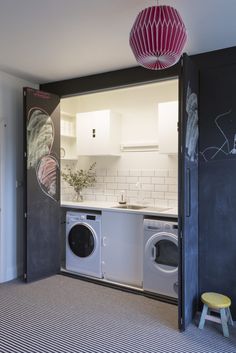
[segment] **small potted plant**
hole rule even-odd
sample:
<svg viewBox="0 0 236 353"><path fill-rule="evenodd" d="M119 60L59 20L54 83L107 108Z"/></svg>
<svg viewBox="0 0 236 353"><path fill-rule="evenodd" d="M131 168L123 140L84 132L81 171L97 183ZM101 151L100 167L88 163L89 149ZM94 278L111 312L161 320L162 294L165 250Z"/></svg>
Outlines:
<svg viewBox="0 0 236 353"><path fill-rule="evenodd" d="M63 178L69 185L73 187L76 193L76 201L83 201L82 189L87 188L93 186L96 182L96 177L95 170L96 162L95 162L88 168L90 169L86 170L81 169L73 171L72 169L68 168L67 168L66 172L62 172L61 174Z"/></svg>

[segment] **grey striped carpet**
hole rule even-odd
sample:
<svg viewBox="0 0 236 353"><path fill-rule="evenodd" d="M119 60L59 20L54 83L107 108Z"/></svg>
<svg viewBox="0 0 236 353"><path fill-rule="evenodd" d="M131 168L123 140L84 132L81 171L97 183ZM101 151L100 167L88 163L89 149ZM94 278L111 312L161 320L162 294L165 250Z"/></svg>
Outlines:
<svg viewBox="0 0 236 353"><path fill-rule="evenodd" d="M215 324L209 325L202 331L193 324L183 333L179 333L177 329L177 307L140 296L112 289L66 277L59 275L30 284L15 282L0 285L0 353L7 353L103 353L223 353L236 353L236 343L235 328L231 329L229 339L223 337L219 325Z"/></svg>

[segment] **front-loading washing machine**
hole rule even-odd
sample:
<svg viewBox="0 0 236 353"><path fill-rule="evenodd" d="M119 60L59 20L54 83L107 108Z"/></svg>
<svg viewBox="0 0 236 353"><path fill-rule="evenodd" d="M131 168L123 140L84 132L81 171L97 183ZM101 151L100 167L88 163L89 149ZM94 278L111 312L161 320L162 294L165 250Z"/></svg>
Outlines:
<svg viewBox="0 0 236 353"><path fill-rule="evenodd" d="M176 298L178 297L178 260L179 256L178 251L178 223L175 221L167 221L160 219L144 219L144 231L143 276L143 289L146 291L169 297Z"/></svg>
<svg viewBox="0 0 236 353"><path fill-rule="evenodd" d="M101 262L101 216L100 214L80 212L75 212L69 211L66 215L66 270L80 274L100 278L102 277Z"/></svg>

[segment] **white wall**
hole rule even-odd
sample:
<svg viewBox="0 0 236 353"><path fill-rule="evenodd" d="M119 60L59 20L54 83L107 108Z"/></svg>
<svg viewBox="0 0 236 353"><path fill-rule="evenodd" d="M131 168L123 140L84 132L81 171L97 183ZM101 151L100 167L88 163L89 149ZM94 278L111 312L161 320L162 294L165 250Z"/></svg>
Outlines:
<svg viewBox="0 0 236 353"><path fill-rule="evenodd" d="M0 183L1 181L0 198L1 202L0 223L0 282L8 281L15 278L22 273L23 263L23 186L17 188L16 181L23 182L23 176L23 95L22 88L26 86L37 88L35 84L2 72L0 72L0 117L2 138L0 142L1 174Z"/></svg>

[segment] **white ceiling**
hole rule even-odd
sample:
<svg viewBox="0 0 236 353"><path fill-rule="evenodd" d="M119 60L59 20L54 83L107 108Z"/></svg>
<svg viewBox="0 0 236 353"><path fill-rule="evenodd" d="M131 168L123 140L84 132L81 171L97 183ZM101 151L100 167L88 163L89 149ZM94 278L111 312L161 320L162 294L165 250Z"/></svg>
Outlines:
<svg viewBox="0 0 236 353"><path fill-rule="evenodd" d="M137 65L129 46L129 33L138 12L149 6L155 5L158 1L150 0L0 0L0 70L8 72L40 83L88 75ZM187 27L188 39L185 50L189 54L194 54L232 46L236 46L236 0L160 0L159 4L170 5L178 9Z"/></svg>

